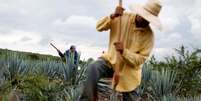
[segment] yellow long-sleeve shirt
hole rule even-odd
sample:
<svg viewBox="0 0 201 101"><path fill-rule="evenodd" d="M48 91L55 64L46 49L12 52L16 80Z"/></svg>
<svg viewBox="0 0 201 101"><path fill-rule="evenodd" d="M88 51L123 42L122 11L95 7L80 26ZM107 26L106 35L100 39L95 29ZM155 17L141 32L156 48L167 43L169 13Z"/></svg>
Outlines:
<svg viewBox="0 0 201 101"><path fill-rule="evenodd" d="M121 65L122 66L122 70L120 72L120 76L118 84L116 87L116 90L122 92L127 92L132 91L137 88L140 84L141 80L141 66L149 56L150 53L153 47L154 41L154 36L152 31L150 27L148 26L145 28L137 28L135 22L135 20L136 14L132 13L124 13L122 17L121 18L121 41L123 42L124 46L124 50L122 55L123 59L123 61ZM97 26L96 27L98 31L105 31L110 30L109 44L108 51L104 53L101 57L102 57L111 64L113 69L115 70L115 66L114 66L118 60L115 48L113 44L113 43L118 41L119 31L119 25L120 21L119 19L120 17L113 19L109 17L104 17L104 18L97 22Z"/></svg>

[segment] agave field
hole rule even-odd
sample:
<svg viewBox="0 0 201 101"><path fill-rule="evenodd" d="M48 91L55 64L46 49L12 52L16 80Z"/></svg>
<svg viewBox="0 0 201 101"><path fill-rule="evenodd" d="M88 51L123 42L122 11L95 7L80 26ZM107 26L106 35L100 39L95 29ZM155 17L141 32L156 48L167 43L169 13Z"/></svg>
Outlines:
<svg viewBox="0 0 201 101"><path fill-rule="evenodd" d="M82 86L86 78L85 74L86 68L89 63L94 62L91 59L87 61L80 60L78 67L75 67L70 64L63 63L58 57L45 56L48 58L40 56L31 55L32 57L23 53L16 52L10 51L4 51L0 53L0 101L77 101L81 92ZM137 90L139 96L142 101L201 101L201 49L196 49L192 51L187 51L183 46L175 50L178 54L174 56L168 57L163 61L156 60L153 56L142 68L143 72L142 81L140 86ZM112 91L110 88L110 78L105 80L101 80L98 84L100 101L109 101L110 96ZM119 101L121 101L121 97L119 97Z"/></svg>
<svg viewBox="0 0 201 101"><path fill-rule="evenodd" d="M85 78L84 73L85 71L86 63L80 63L79 65L80 69L79 70L75 68L70 68L74 66L69 65L71 64L66 64L59 60L52 59L48 58L45 60L40 60L26 59L26 56L19 54L15 52L6 52L3 54L1 54L0 61L0 101L5 101L14 99L18 99L20 101L75 101L75 99L79 97L80 86L84 78Z"/></svg>

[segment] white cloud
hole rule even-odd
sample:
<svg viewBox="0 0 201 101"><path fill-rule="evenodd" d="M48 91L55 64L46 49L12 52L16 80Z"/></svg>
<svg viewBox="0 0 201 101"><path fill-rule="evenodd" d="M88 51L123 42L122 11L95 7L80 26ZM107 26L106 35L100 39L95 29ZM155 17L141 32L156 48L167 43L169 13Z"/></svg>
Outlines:
<svg viewBox="0 0 201 101"><path fill-rule="evenodd" d="M102 17L111 14L114 10L116 5L118 5L118 0L115 1L111 0L97 0L93 1L89 0L26 0L0 0L0 48L7 48L16 50L36 52L57 55L57 52L49 46L49 42L54 42L58 48L64 51L72 44L76 45L78 50L82 52L82 58L87 58L91 57L95 58L101 55L101 51L106 49L108 40L108 32L98 33L95 28L97 20ZM153 53L160 57L165 55L169 53L173 48L176 48L183 44L185 45L190 43L197 44L198 47L201 43L200 39L201 33L200 34L201 24L201 14L200 10L201 0L163 0L163 6L162 11L160 15L160 18L163 24L164 30L165 31L161 32L155 31L155 38L156 36L155 46L156 48ZM126 0L122 2L127 11L128 9L128 5L134 3L144 3L148 0L136 0L132 1Z"/></svg>
<svg viewBox="0 0 201 101"><path fill-rule="evenodd" d="M38 44L38 42L39 42L41 38L39 34L34 32L29 32L17 30L15 30L11 31L12 32L6 34L4 33L0 33L0 43L11 44L16 43L24 45L25 44Z"/></svg>
<svg viewBox="0 0 201 101"><path fill-rule="evenodd" d="M194 36L201 35L200 29L201 27L201 23L200 25L201 20L198 18L195 18L191 19L191 24L192 24L191 28L192 34L196 35ZM200 16L201 18L201 13Z"/></svg>
<svg viewBox="0 0 201 101"><path fill-rule="evenodd" d="M190 29L192 33L192 35L193 35L195 39L200 40L201 34L201 21L200 17L201 19L201 14L200 9L201 1L199 0L198 0L194 2L194 6L188 9L190 10L186 13L188 13L188 17L190 21L191 25L191 29Z"/></svg>
<svg viewBox="0 0 201 101"><path fill-rule="evenodd" d="M200 21L201 23L200 17L201 19L200 7L201 3L200 0L164 0L163 2L163 6L162 11L160 15L160 18L163 24L164 30L163 32L157 32L156 37L156 50L153 52L156 52L156 55L159 51L159 55L161 53L167 54L169 53L168 51L178 47L182 45L184 45L188 47L197 46L195 47L200 48L201 41L200 40L201 35L200 32L201 26Z"/></svg>
<svg viewBox="0 0 201 101"><path fill-rule="evenodd" d="M95 29L96 21L97 20L93 17L85 16L72 15L70 16L64 20L62 19L58 19L54 22L52 23L55 25L60 27L64 27L65 29L72 30L78 30L89 29L93 29L91 28Z"/></svg>
<svg viewBox="0 0 201 101"><path fill-rule="evenodd" d="M164 59L164 57L167 57L175 54L175 53L174 49L168 48L154 48L152 54L153 52L153 54L156 58L162 60L160 59Z"/></svg>
<svg viewBox="0 0 201 101"><path fill-rule="evenodd" d="M179 25L180 23L181 25L180 20L178 14L178 12L174 12L175 8L176 7L165 5L164 5L160 14L161 22L162 23L163 31L165 31L167 33L174 31L176 27L177 28Z"/></svg>
<svg viewBox="0 0 201 101"><path fill-rule="evenodd" d="M40 42L42 38L40 33L26 31L18 30L14 30L6 33L0 33L0 48L5 48L13 50L18 50L28 52L44 53L46 52L42 52L42 50L46 50L47 48L42 47L39 43ZM47 52L46 53L47 55Z"/></svg>
<svg viewBox="0 0 201 101"><path fill-rule="evenodd" d="M185 41L185 40L181 34L177 32L173 32L175 33L165 33L163 37L159 36L158 38L156 35L157 39L155 43L157 48L176 48L182 45Z"/></svg>

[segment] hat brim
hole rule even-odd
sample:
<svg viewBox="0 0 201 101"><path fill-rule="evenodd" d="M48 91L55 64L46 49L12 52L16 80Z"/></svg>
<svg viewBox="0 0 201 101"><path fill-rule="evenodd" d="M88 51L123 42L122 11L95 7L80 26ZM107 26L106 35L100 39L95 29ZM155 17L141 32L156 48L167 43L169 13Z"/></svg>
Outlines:
<svg viewBox="0 0 201 101"><path fill-rule="evenodd" d="M138 4L133 4L129 6L129 8L131 11L132 12L137 14L145 19L150 22L150 24L156 27L161 30L162 28L162 26L159 18L157 18L159 17L152 14L146 10L145 10L143 6Z"/></svg>

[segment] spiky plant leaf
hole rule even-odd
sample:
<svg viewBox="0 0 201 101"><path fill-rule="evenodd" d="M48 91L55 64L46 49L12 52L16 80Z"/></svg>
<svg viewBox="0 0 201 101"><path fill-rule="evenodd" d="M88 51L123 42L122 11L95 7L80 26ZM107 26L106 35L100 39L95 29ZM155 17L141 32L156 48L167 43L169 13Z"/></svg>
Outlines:
<svg viewBox="0 0 201 101"><path fill-rule="evenodd" d="M177 72L166 70L167 69L163 69L161 72L157 71L154 71L151 78L150 82L153 96L156 97L153 99L160 100L163 96L171 94L175 94L180 86L180 84L175 85L176 73Z"/></svg>

